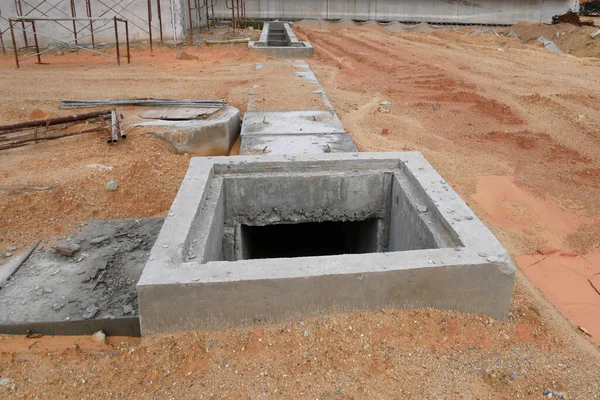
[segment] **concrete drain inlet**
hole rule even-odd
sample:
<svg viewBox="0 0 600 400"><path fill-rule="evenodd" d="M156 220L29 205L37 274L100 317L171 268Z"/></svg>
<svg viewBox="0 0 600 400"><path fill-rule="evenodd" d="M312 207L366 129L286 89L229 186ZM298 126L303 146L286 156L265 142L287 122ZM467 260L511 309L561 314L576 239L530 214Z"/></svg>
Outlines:
<svg viewBox="0 0 600 400"><path fill-rule="evenodd" d="M143 334L286 320L322 312L342 310L371 310L385 308L430 307L482 313L501 319L508 313L514 277L514 268L507 253L492 234L419 153L334 153L318 155L194 158L137 286L140 310L140 321Z"/></svg>
<svg viewBox="0 0 600 400"><path fill-rule="evenodd" d="M314 50L312 46L309 42L302 42L297 39L291 28L290 23L286 22L265 22L258 42L251 41L248 45L249 49L254 50L273 57L290 58L304 58L314 56Z"/></svg>

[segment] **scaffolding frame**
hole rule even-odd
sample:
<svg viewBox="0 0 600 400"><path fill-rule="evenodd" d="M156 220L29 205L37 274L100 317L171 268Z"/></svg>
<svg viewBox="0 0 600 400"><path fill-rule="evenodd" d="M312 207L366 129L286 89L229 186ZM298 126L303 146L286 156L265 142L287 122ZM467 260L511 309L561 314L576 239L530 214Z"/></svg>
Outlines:
<svg viewBox="0 0 600 400"><path fill-rule="evenodd" d="M96 47L95 33L102 29L95 26L94 23L104 18L109 18L114 15L120 19L125 20L148 35L150 43L150 49L153 53L154 33L158 30L160 41L164 41L161 4L161 0L145 0L147 11L147 19L137 13L129 11L129 6L141 0L85 0L85 13L89 21L88 27L91 36L92 48ZM59 20L66 18L71 18L70 20L57 22L61 27L77 36L84 28L78 29L76 22L85 20L78 18L76 7L77 0L14 0L14 5L16 16L10 16L14 21L20 18L49 18ZM18 20L23 36L22 40L25 48L32 47L31 38L28 34L32 32L33 27L25 20ZM6 55L6 49L2 35L10 29L0 30L0 43L4 55ZM8 21L8 17L3 17L0 9L0 20ZM97 10L100 8L104 10L94 15L93 8ZM78 45L80 37L76 37L75 45ZM68 28L69 23L63 22L72 22L72 28ZM153 25L157 17L158 26ZM70 6L64 7L65 2ZM153 10L157 12L153 16Z"/></svg>
<svg viewBox="0 0 600 400"><path fill-rule="evenodd" d="M75 48L90 52L99 55L111 58L116 58L118 67L121 65L121 59L119 42L118 25L119 22L124 23L125 27L126 45L127 51L126 55L128 64L130 64L131 54L130 56L129 24L128 20L116 17L111 18L55 18L33 17L24 17L8 18L14 52L16 66L20 69L20 62L33 57L37 57L37 64L42 64L41 55L53 49L48 49L41 51L38 42L38 36L58 42L63 43L70 47L74 44ZM78 21L85 22L99 21L106 22L103 28L113 22L113 27L115 36L116 56L114 56L90 49L83 46L79 45L79 39L94 35L93 28L90 29L91 33L87 35L78 37L76 27L73 32L74 40L70 41L54 38L37 32L35 24L36 21L46 21L55 22L64 27L60 22L67 21L72 21L75 28ZM22 30L25 36L28 33L33 34L36 53L19 58L19 52L16 44L15 29ZM25 23L31 23L32 30L28 31L25 27ZM21 28L17 26L20 22ZM108 30L108 27L103 30Z"/></svg>

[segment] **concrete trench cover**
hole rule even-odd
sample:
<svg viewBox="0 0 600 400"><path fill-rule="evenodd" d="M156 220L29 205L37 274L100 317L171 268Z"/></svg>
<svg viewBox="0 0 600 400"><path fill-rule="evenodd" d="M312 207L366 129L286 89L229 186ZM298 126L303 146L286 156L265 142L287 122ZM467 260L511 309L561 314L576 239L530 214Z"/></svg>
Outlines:
<svg viewBox="0 0 600 400"><path fill-rule="evenodd" d="M304 60L293 60L278 63L256 64L255 69L259 71L269 70L268 77L278 82L288 81L300 86L298 91L292 96L279 93L277 98L281 99L276 106L282 109L273 109L274 102L269 99L274 95L265 91L260 84L250 90L247 110L245 114L241 132L240 155L296 154L319 154L358 151L356 145L341 123L323 88L309 65Z"/></svg>
<svg viewBox="0 0 600 400"><path fill-rule="evenodd" d="M186 153L201 156L208 156L229 155L230 150L240 134L241 124L241 119L239 110L231 106L227 106L205 119L177 120L164 120L160 119L138 123L133 126L148 127L149 132L171 143L178 154Z"/></svg>
<svg viewBox="0 0 600 400"><path fill-rule="evenodd" d="M193 158L178 195L164 224L137 286L142 334L146 334L288 320L324 312L389 308L430 307L486 314L497 319L508 315L515 270L508 254L493 235L418 152L401 153L348 153L282 156Z"/></svg>

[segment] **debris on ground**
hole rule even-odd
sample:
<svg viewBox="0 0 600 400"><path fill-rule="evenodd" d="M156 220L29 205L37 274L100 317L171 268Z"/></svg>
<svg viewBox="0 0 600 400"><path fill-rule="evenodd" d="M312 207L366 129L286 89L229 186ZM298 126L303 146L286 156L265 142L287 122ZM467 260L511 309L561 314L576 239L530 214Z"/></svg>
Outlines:
<svg viewBox="0 0 600 400"><path fill-rule="evenodd" d="M189 54L184 51L180 49L180 50L177 51L176 55L176 59L179 60L183 60L192 61L200 59L197 56Z"/></svg>
<svg viewBox="0 0 600 400"><path fill-rule="evenodd" d="M241 38L243 39L238 39L218 40L205 40L206 45L223 44L228 44L245 43L249 43L251 40L251 38Z"/></svg>
<svg viewBox="0 0 600 400"><path fill-rule="evenodd" d="M74 115L70 116L31 121L8 125L0 126L0 149L9 149L35 143L88 133L106 131L109 127L105 120L112 114L114 110L103 110L103 111ZM81 124L85 124L85 129L72 129Z"/></svg>
<svg viewBox="0 0 600 400"><path fill-rule="evenodd" d="M563 23L568 23L577 26L583 26L585 25L590 26L594 26L594 23L591 21L581 21L578 14L574 13L573 11L569 10L564 14L560 15L556 15L552 17L552 24Z"/></svg>
<svg viewBox="0 0 600 400"><path fill-rule="evenodd" d="M591 337L592 336L588 330L584 327L583 326L579 326L579 330L586 335Z"/></svg>
<svg viewBox="0 0 600 400"><path fill-rule="evenodd" d="M98 342L104 344L106 343L106 334L101 330L92 335L93 339Z"/></svg>
<svg viewBox="0 0 600 400"><path fill-rule="evenodd" d="M57 253L64 256L71 257L78 251L79 251L80 247L75 243L68 241L62 241L58 243L53 247L56 252Z"/></svg>
<svg viewBox="0 0 600 400"><path fill-rule="evenodd" d="M163 222L163 218L146 219L106 220L87 221L85 229L54 246L56 253L43 249L36 250L0 291L0 325L11 323L57 321L105 318L111 319L127 315L137 315L137 294L135 287Z"/></svg>
<svg viewBox="0 0 600 400"><path fill-rule="evenodd" d="M560 48L556 45L554 41L549 40L542 36L538 37L538 41L542 43L546 49L547 50L553 53L558 54L562 54L562 52Z"/></svg>
<svg viewBox="0 0 600 400"><path fill-rule="evenodd" d="M118 187L118 185L117 181L114 180L110 180L112 181L107 182L105 186L106 190L111 191L116 191Z"/></svg>

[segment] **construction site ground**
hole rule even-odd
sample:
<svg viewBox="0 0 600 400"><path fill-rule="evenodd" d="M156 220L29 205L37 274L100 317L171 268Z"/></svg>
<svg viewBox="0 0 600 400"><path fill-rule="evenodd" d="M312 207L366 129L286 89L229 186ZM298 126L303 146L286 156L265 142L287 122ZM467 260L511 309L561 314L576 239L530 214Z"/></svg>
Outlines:
<svg viewBox="0 0 600 400"><path fill-rule="evenodd" d="M343 123L361 151L421 151L501 241L519 266L510 315L504 322L481 316L431 310L384 311L369 313L340 313L284 323L140 338L110 338L106 345L88 337L42 337L0 336L0 397L5 398L316 398L354 399L413 398L542 398L545 390L574 399L600 398L600 238L600 86L600 59L548 53L540 44L492 35L470 35L464 32L390 33L372 25L338 30L296 29L300 40L308 40L315 46L315 56L308 60ZM15 245L17 254L39 239L45 248L80 229L78 220L165 217L185 174L190 155L176 155L169 144L130 126L127 139L109 146L101 133L90 133L0 152L0 251ZM225 99L244 113L250 88L268 80L255 72L254 63L271 61L239 44L185 49L200 60L177 60L173 48L158 47L152 57L148 50L133 50L132 64L119 67L104 57L72 53L44 56L47 66L26 62L17 71L10 56L0 57L0 121L5 124L75 113L57 108L59 98L92 99L145 97L187 99ZM127 123L138 121L142 108L120 108ZM112 179L118 182L117 191L106 191L105 184ZM14 189L33 185L52 187L47 190Z"/></svg>

